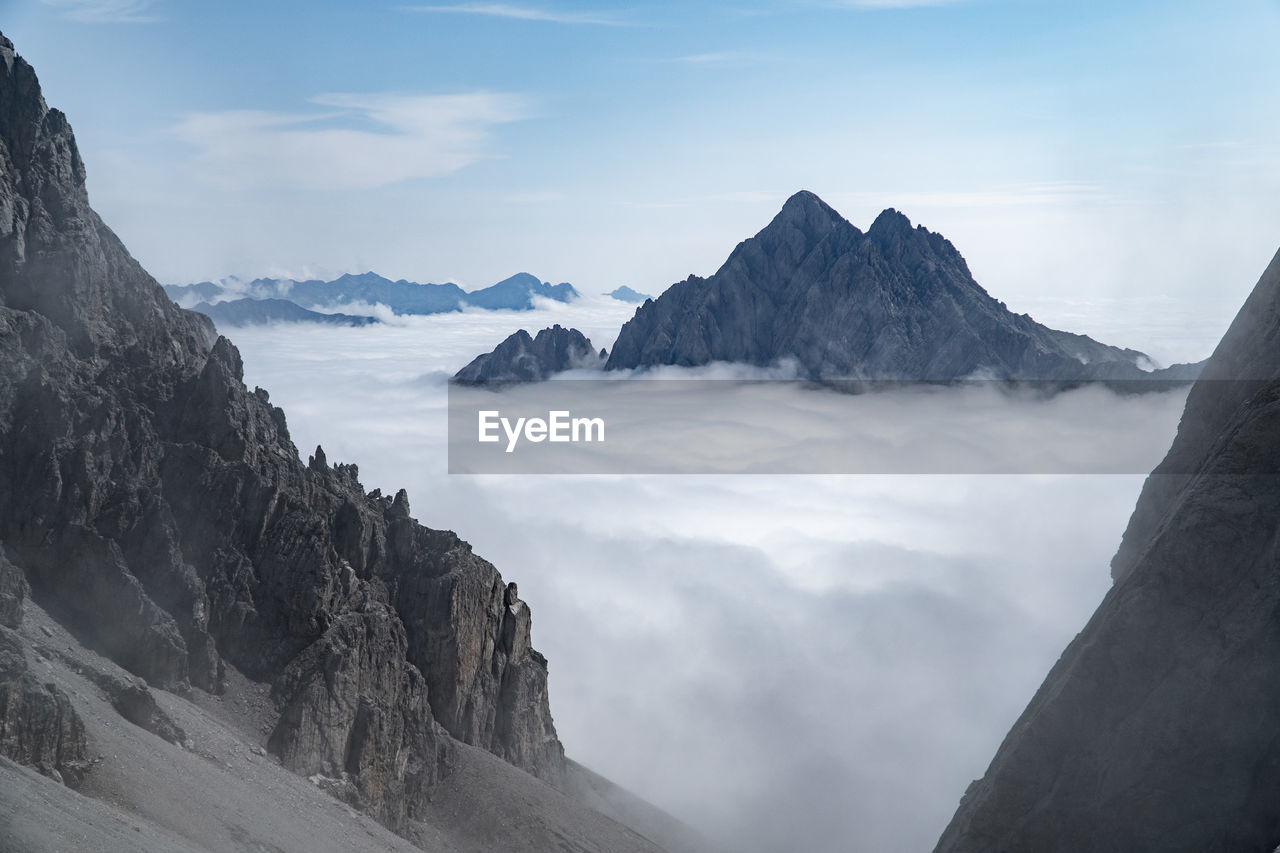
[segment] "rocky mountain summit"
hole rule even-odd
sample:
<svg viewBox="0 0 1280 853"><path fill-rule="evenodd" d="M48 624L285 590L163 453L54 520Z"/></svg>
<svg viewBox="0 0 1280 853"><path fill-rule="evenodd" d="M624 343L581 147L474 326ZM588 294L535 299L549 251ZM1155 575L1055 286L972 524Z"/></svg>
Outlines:
<svg viewBox="0 0 1280 853"><path fill-rule="evenodd" d="M556 831L583 849L656 849L650 842L570 802L532 776L570 790L574 782L548 708L547 661L531 646L531 611L512 584L452 532L427 529L412 518L407 493L365 492L354 464L331 464L319 447L304 464L266 390L245 388L240 354L203 315L178 308L88 205L83 164L66 117L45 105L33 69L0 36L0 754L64 782L83 786L183 837L212 825L217 849L268 849L271 827L209 823L192 808L219 813L224 801L173 807L170 792L191 784L235 799L245 814L257 813L253 798L293 787L261 776L249 799L221 782L223 766L198 759L226 740L201 707L242 708L249 741L217 748L264 757L429 849L474 849L441 836L437 820L502 849L549 849ZM42 809L66 799L0 762L0 790L29 791ZM508 798L508 817L482 826L466 809L494 809L493 798ZM45 823L36 820L21 849L59 849L56 837L38 846ZM49 811L48 832L72 813L94 816L100 805ZM319 836L287 849L354 849ZM446 815L434 806L469 786L479 785ZM528 813L534 803L554 800L556 818ZM12 820L5 819L0 846L14 842ZM166 785L135 775L145 765ZM307 837L313 826L290 826ZM146 811L166 801L170 811Z"/></svg>
<svg viewBox="0 0 1280 853"><path fill-rule="evenodd" d="M576 329L566 329L557 324L539 331L533 338L523 329L511 335L490 352L477 357L454 376L453 381L460 384L475 385L541 381L556 373L575 368L602 366L607 356L604 350L596 353L589 339Z"/></svg>
<svg viewBox="0 0 1280 853"><path fill-rule="evenodd" d="M1273 851L1280 842L1280 634L1276 629L1280 600L1276 530L1280 512L1280 357L1280 258L1277 254L1191 389L1176 438L1166 458L1146 482L1113 565L1115 583L1087 625L1065 651L999 749L985 776L970 787L936 849L942 853L1002 850L1071 851Z"/></svg>
<svg viewBox="0 0 1280 853"><path fill-rule="evenodd" d="M766 228L737 247L717 273L706 280L693 275L643 305L623 327L606 366L609 370L661 365L695 366L718 361L764 366L794 358L807 379L905 379L941 381L969 378L1048 380L1191 378L1196 366L1178 366L1166 372L1144 370L1151 360L1140 352L1104 345L1086 336L1049 329L991 297L973 279L962 256L946 238L917 226L896 210L885 210L864 234L813 194L803 191L792 196Z"/></svg>

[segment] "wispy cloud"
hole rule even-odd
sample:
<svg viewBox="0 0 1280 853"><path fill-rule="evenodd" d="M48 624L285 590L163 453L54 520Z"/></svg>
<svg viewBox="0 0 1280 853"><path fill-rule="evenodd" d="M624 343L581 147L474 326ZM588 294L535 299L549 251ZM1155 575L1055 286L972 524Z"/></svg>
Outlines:
<svg viewBox="0 0 1280 853"><path fill-rule="evenodd" d="M994 208L1085 203L1101 204L1120 203L1124 198L1099 185L1066 181L1051 181L1007 185L980 190L900 191L892 193L836 193L831 196L851 205L871 201L892 199L893 203L904 207L959 208Z"/></svg>
<svg viewBox="0 0 1280 853"><path fill-rule="evenodd" d="M549 190L543 191L512 193L502 196L502 201L509 204L543 204L564 201L568 196L562 191Z"/></svg>
<svg viewBox="0 0 1280 853"><path fill-rule="evenodd" d="M87 23L138 23L155 21L157 17L147 13L155 3L154 0L40 0L43 4L59 10L64 18Z"/></svg>
<svg viewBox="0 0 1280 853"><path fill-rule="evenodd" d="M621 200L616 203L624 207L646 210L651 209L666 209L687 208L715 204L780 204L789 196L788 192L777 190L747 190L663 199L639 200Z"/></svg>
<svg viewBox="0 0 1280 853"><path fill-rule="evenodd" d="M866 10L888 10L946 6L959 4L968 0L845 0L840 5L851 8Z"/></svg>
<svg viewBox="0 0 1280 853"><path fill-rule="evenodd" d="M872 206L893 204L909 214L913 209L934 208L1002 208L1044 205L1093 204L1123 204L1127 199L1100 185L1066 181L1048 181L1005 185L979 190L942 190L930 191L896 190L847 192L835 191L824 193L824 197L839 209L857 209ZM791 193L783 190L749 190L672 198L618 202L625 206L640 209L686 208L721 204L744 205L780 205Z"/></svg>
<svg viewBox="0 0 1280 853"><path fill-rule="evenodd" d="M422 13L465 14L530 21L570 24L608 26L628 26L632 24L612 14L594 11L563 11L498 3L462 3L458 4L406 6L404 10Z"/></svg>
<svg viewBox="0 0 1280 853"><path fill-rule="evenodd" d="M230 188L279 187L302 189L367 189L419 178L428 178L452 173L484 157L494 126L530 117L530 105L524 97L500 93L480 92L456 95L326 94L312 98L312 103L330 110L312 113L253 111L202 112L190 114L174 129L177 137L198 149L196 159L206 179Z"/></svg>
<svg viewBox="0 0 1280 853"><path fill-rule="evenodd" d="M758 60L757 56L739 52L708 52L669 58L665 62L699 66L703 66L746 63Z"/></svg>

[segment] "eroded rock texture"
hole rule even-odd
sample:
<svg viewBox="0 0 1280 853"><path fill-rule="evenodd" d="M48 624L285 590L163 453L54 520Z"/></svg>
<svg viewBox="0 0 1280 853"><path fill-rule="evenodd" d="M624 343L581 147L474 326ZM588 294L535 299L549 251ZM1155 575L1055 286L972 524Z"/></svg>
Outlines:
<svg viewBox="0 0 1280 853"><path fill-rule="evenodd" d="M41 683L32 671L20 640L13 631L21 624L26 585L21 572L0 553L0 754L15 761L34 767L44 774L72 785L78 782L88 765L84 727L66 694L55 686Z"/></svg>
<svg viewBox="0 0 1280 853"><path fill-rule="evenodd" d="M448 765L450 733L547 778L560 773L563 756L547 706L546 661L530 647L528 607L508 601L507 586L494 568L451 533L426 529L410 518L407 495L365 494L353 465L329 465L320 449L305 466L291 442L283 413L262 389L246 390L239 353L203 316L177 307L88 206L84 167L65 116L45 106L32 68L3 39L0 51L0 540L42 604L85 642L156 687L220 691L226 662L271 685L281 713L269 743L292 770L339 780L351 797L393 826L407 818ZM35 753L6 753L40 765L49 749L19 734ZM13 612L14 589L0 582L0 615Z"/></svg>

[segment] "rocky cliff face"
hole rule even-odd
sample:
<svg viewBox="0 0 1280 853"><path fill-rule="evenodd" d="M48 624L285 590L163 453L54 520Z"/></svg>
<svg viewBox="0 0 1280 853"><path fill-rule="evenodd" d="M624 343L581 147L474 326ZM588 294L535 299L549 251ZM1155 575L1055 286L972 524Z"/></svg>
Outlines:
<svg viewBox="0 0 1280 853"><path fill-rule="evenodd" d="M305 466L289 437L284 416L263 391L244 388L239 353L203 316L177 308L88 206L84 167L65 116L45 106L34 71L0 39L0 541L37 601L91 646L158 688L219 692L228 665L270 686L278 713L269 744L288 768L333 779L340 793L394 827L418 813L432 785L448 770L452 736L490 751L537 775L554 779L563 769L563 754L548 710L545 660L530 646L530 611L494 568L451 533L426 529L411 518L407 496L364 492L354 465L329 465L320 448ZM0 653L0 748L12 758L63 773L83 757L74 719L62 715L58 695L44 695L15 659ZM16 573L1 573L0 610L8 613L21 591ZM31 708L40 709L37 727L23 722Z"/></svg>
<svg viewBox="0 0 1280 853"><path fill-rule="evenodd" d="M595 353L590 340L576 329L566 329L558 325L538 331L537 337L532 337L523 329L511 335L489 353L480 355L455 375L453 381L462 384L474 385L540 381L552 375L572 368L600 366L606 353Z"/></svg>
<svg viewBox="0 0 1280 853"><path fill-rule="evenodd" d="M1113 565L1117 581L1088 624L1068 647L1002 745L984 778L972 784L939 844L938 851L1272 851L1280 841L1280 582L1277 525L1280 515L1280 363L1280 257L1278 253L1190 392L1177 437L1166 459L1147 482Z"/></svg>
<svg viewBox="0 0 1280 853"><path fill-rule="evenodd" d="M693 276L640 307L621 332L606 367L613 369L658 365L699 365L718 360L764 366L785 358L796 359L808 378L952 380L969 377L1059 380L1151 378L1139 366L1149 360L1140 352L1103 345L1085 336L1056 331L1010 311L975 283L963 258L947 239L912 224L896 210L884 210L865 235L810 192L793 195L766 229L738 246L718 272L708 280ZM1158 378L1183 378L1183 372Z"/></svg>
<svg viewBox="0 0 1280 853"><path fill-rule="evenodd" d="M21 624L23 603L28 587L19 569L0 553L0 754L37 769L46 775L70 785L77 783L89 765L84 727L65 692L52 685L42 683L30 666L21 643L14 631Z"/></svg>

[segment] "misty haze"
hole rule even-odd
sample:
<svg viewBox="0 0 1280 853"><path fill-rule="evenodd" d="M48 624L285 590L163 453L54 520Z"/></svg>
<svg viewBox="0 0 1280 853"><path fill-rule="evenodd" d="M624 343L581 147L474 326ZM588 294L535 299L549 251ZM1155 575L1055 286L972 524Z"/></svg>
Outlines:
<svg viewBox="0 0 1280 853"><path fill-rule="evenodd" d="M1280 170L1277 165L1280 5L1253 0L1080 3L979 0L592 4L586 0L295 5L159 0L14 0L0 24L0 853L728 853L1226 853L1280 850L1280 486Z"/></svg>
<svg viewBox="0 0 1280 853"><path fill-rule="evenodd" d="M1111 584L1106 569L1143 480L1133 475L944 476L446 476L447 378L469 355L528 317L471 315L413 319L383 330L274 326L232 332L246 360L246 383L276 388L300 447L322 444L331 461L359 460L362 479L370 486L408 487L417 514L467 534L477 549L501 565L520 566L522 594L539 602L539 642L552 662L551 687L576 699L555 711L557 726L572 756L678 816L729 850L922 850L936 839L968 782L977 777L1030 694ZM1177 427L1186 389L1129 398L1091 388L1083 398L1053 400L1055 422L1111 422L1103 449L1123 465L1142 446L1158 461ZM623 319L632 309L586 300L540 310L533 325L560 323L592 330L592 340L609 341L608 322ZM1045 441L1043 401L1006 398L979 411ZM867 428L910 431L911 424L880 414ZM783 386L798 407L828 394ZM938 418L961 407L942 400L920 414ZM892 391L872 401L893 406ZM1059 452L1094 453L1094 445Z"/></svg>

